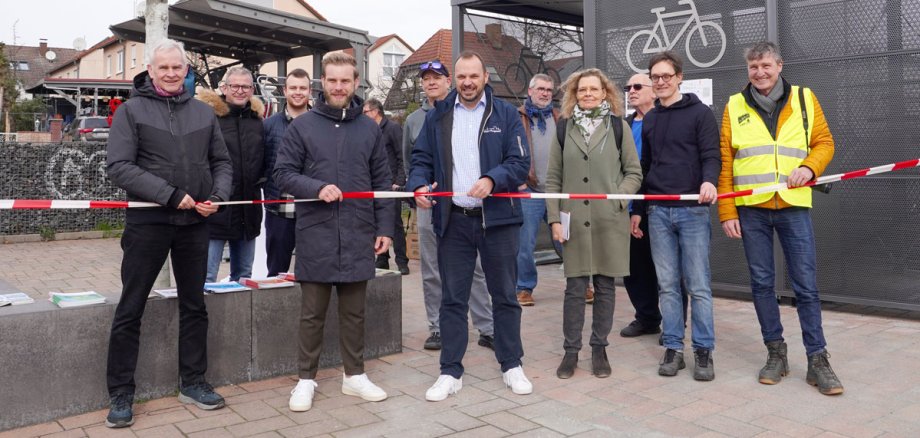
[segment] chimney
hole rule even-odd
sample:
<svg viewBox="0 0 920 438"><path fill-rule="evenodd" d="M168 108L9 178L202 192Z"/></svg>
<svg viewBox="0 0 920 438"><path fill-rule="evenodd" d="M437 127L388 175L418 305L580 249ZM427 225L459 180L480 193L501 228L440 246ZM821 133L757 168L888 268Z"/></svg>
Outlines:
<svg viewBox="0 0 920 438"><path fill-rule="evenodd" d="M39 48L40 50L40 54L43 58L48 50L48 48L47 39L43 38L40 38Z"/></svg>
<svg viewBox="0 0 920 438"><path fill-rule="evenodd" d="M485 25L486 36L493 49L498 50L502 50L502 38L503 40L502 26L499 22Z"/></svg>

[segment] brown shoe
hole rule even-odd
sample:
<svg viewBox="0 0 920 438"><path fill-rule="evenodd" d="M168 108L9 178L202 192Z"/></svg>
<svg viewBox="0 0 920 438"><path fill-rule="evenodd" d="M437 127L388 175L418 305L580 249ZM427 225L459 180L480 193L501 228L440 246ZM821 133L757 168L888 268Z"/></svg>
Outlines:
<svg viewBox="0 0 920 438"><path fill-rule="evenodd" d="M587 304L593 304L595 299L594 294L594 286L589 283L587 288L586 291L585 299Z"/></svg>
<svg viewBox="0 0 920 438"><path fill-rule="evenodd" d="M521 306L534 306L535 302L532 296L532 292L525 290L521 290L517 292L517 300Z"/></svg>

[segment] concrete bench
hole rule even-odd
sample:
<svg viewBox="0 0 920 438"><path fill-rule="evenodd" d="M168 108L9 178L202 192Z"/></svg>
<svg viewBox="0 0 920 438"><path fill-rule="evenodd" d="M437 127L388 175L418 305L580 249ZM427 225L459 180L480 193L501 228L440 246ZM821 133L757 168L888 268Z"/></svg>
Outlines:
<svg viewBox="0 0 920 438"><path fill-rule="evenodd" d="M118 297L107 297L107 304L61 310L46 300L37 300L34 304L0 307L0 431L100 409L109 406L105 378L109 331ZM239 383L297 373L298 332L301 302L300 287L293 287L205 296L209 316L208 381L215 386ZM178 300L152 298L148 301L142 323L141 347L136 374L137 389L136 400L158 398L174 394L178 388ZM401 276L396 273L386 273L368 283L365 357L369 359L400 352L402 331ZM340 364L338 337L337 296L333 295L327 318L320 366L325 368Z"/></svg>

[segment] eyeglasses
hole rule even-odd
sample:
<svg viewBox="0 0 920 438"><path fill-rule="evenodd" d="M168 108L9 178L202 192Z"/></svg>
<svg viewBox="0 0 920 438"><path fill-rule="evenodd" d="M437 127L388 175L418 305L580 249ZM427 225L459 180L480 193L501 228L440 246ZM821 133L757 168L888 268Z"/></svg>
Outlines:
<svg viewBox="0 0 920 438"><path fill-rule="evenodd" d="M623 91L627 93L630 92L631 89L637 91L641 91L643 87L650 87L653 85L649 84L630 84L632 85L627 85L623 87Z"/></svg>
<svg viewBox="0 0 920 438"><path fill-rule="evenodd" d="M247 92L253 89L253 86L249 85L231 84L227 84L227 86L231 91L236 92Z"/></svg>
<svg viewBox="0 0 920 438"><path fill-rule="evenodd" d="M367 109L363 110L363 113L366 114L370 114L374 112L376 110L372 109Z"/></svg>
<svg viewBox="0 0 920 438"><path fill-rule="evenodd" d="M676 75L670 74L663 74L661 75L651 75L650 78L653 83L653 84L659 82L657 81L662 80L666 83L670 82L670 80Z"/></svg>
<svg viewBox="0 0 920 438"><path fill-rule="evenodd" d="M539 93L552 93L553 91L553 89L551 88L539 87L538 88L534 88L535 91Z"/></svg>

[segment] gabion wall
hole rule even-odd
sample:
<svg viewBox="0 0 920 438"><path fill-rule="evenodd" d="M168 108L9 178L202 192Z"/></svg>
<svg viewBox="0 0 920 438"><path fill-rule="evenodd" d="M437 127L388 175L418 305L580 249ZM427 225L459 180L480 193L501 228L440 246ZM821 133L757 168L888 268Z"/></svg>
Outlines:
<svg viewBox="0 0 920 438"><path fill-rule="evenodd" d="M105 169L106 153L106 143L0 143L0 199L89 200L125 200L124 191L114 187L106 177ZM85 209L81 210L0 210L0 235L39 234L96 230L122 226L124 219L124 211L119 209Z"/></svg>

